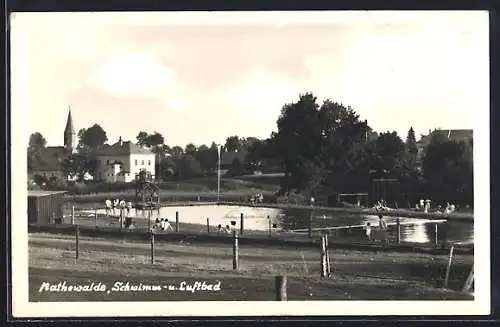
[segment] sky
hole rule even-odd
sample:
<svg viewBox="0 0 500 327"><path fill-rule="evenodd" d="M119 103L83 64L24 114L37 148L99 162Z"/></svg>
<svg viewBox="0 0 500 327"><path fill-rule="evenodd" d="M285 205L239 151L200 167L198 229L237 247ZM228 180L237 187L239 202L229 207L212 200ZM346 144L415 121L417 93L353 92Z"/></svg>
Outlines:
<svg viewBox="0 0 500 327"><path fill-rule="evenodd" d="M313 92L320 102L326 98L350 106L378 132L395 131L404 139L411 125L418 136L436 128L451 129L480 128L478 117L489 113L489 25L487 12L410 12L210 13L16 13L11 18L11 40L12 110L26 110L26 141L31 133L41 132L51 146L62 145L69 105L76 131L98 124L104 128L111 144L120 138L133 141L140 131L161 133L168 145L223 143L231 135L266 138L276 129L276 121L284 104L296 101L301 93Z"/></svg>

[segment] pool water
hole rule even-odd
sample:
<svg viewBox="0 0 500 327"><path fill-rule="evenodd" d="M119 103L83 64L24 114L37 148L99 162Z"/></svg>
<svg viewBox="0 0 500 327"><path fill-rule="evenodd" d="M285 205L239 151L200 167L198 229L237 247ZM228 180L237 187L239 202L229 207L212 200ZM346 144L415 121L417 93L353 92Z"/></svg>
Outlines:
<svg viewBox="0 0 500 327"><path fill-rule="evenodd" d="M313 212L309 209L282 209L242 206L214 205L199 205L197 206L176 206L164 207L150 212L132 209L129 216L139 219L148 219L165 218L174 223L177 211L179 215L179 221L183 223L200 224L205 225L208 217L211 226L228 225L234 228L240 228L240 214L244 215L244 229L251 230L268 231L270 219L271 225L275 225L275 229L288 231L307 230L310 218L312 214L312 228L315 229L328 227L365 225L368 221L373 226L378 225L378 217L373 215L324 212L317 210ZM434 242L436 221L414 218L400 217L401 229L401 241L423 243ZM474 238L474 225L472 221L451 221L438 223L438 242L472 242ZM395 225L397 217L384 217L388 225L389 233L394 233L396 229ZM105 209L98 210L98 214L105 214Z"/></svg>

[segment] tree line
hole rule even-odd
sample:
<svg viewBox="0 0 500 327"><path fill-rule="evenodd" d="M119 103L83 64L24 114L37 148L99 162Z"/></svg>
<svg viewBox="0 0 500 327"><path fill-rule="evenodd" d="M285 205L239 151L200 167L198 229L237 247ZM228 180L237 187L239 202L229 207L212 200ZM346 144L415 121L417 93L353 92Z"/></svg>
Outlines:
<svg viewBox="0 0 500 327"><path fill-rule="evenodd" d="M227 138L222 150L230 152L238 151L246 153L243 162L233 162L232 173L239 174L273 167L284 173L280 187L281 195L298 194L306 196L324 197L328 203L340 193L371 193L375 179L388 179L397 180L398 196L402 196L401 200L413 204L421 198L430 198L435 202L450 202L473 205L473 139L459 141L450 140L436 129L431 133L423 149L419 150L414 130L410 127L404 140L394 131L377 132L350 107L327 99L320 103L312 93L300 94L296 102L284 104L277 120L277 132L273 132L268 139L242 138L235 135ZM218 145L213 141L210 146L189 144L183 147L177 145L169 146L162 134L140 131L135 139L137 144L148 148L156 154L156 175L165 180L184 179L216 173L218 157ZM100 125L95 124L91 127L79 130L77 152L61 161L63 172L75 174L81 178L87 173L92 174L96 166L94 154L108 142L106 133ZM28 150L28 161L29 167L38 159L46 143L41 133L33 133L30 138Z"/></svg>

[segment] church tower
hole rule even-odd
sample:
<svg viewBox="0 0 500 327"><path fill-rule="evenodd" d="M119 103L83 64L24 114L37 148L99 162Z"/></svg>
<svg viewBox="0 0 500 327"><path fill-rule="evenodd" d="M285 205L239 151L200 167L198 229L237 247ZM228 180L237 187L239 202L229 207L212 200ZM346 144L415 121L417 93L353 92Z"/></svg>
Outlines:
<svg viewBox="0 0 500 327"><path fill-rule="evenodd" d="M76 135L73 124L71 112L71 108L69 108L69 111L66 126L64 132L64 146L68 153L73 153L74 149L75 149L76 139Z"/></svg>

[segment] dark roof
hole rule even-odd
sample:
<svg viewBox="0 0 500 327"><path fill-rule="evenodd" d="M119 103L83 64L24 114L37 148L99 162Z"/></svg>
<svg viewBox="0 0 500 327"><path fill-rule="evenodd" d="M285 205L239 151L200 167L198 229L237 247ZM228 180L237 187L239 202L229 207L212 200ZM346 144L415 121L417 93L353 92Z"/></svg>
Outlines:
<svg viewBox="0 0 500 327"><path fill-rule="evenodd" d="M75 132L74 128L73 123L71 112L71 109L70 109L68 114L67 123L65 129L65 133L69 133L67 132L73 133Z"/></svg>
<svg viewBox="0 0 500 327"><path fill-rule="evenodd" d="M241 162L239 163L244 163L246 157L248 153L247 151L239 151L237 152L222 152L221 155L221 164L224 165L231 165L236 158Z"/></svg>
<svg viewBox="0 0 500 327"><path fill-rule="evenodd" d="M463 141L467 141L473 137L473 130L471 129L453 129L449 130L436 130L427 135L421 137L421 139L417 142L420 144L425 145L429 143L431 138L433 134L437 134L449 139L449 140L457 142Z"/></svg>
<svg viewBox="0 0 500 327"><path fill-rule="evenodd" d="M28 197L40 197L52 195L56 194L60 194L67 193L67 191L54 191L36 190L28 190Z"/></svg>
<svg viewBox="0 0 500 327"><path fill-rule="evenodd" d="M40 160L38 160L33 164L32 171L55 171L61 169L61 163L63 159L67 156L67 150L62 146L56 146L54 147L49 147L45 148L43 152L41 153Z"/></svg>
<svg viewBox="0 0 500 327"><path fill-rule="evenodd" d="M132 154L154 154L149 150L141 147L135 144L130 141L124 142L118 142L112 145L107 145L107 144L96 153L97 156L117 156L122 155L124 156Z"/></svg>

